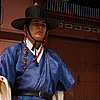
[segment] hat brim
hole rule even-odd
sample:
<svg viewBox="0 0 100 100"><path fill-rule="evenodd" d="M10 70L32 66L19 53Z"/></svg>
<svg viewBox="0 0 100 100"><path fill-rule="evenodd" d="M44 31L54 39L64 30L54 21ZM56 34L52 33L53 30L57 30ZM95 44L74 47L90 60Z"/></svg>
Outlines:
<svg viewBox="0 0 100 100"><path fill-rule="evenodd" d="M23 30L23 26L25 25L25 22L31 19L41 19L46 20L48 24L47 25L47 30L51 30L58 27L59 26L59 22L52 19L46 18L35 18L29 17L27 18L20 18L13 21L12 22L11 24L12 26L13 27L20 30Z"/></svg>

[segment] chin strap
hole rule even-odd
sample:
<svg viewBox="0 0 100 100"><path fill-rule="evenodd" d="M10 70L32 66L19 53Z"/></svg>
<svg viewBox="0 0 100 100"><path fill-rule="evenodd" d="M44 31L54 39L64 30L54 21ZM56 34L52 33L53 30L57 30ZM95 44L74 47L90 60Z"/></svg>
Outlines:
<svg viewBox="0 0 100 100"><path fill-rule="evenodd" d="M47 29L45 35L42 41L38 41L34 39L31 34L29 30L29 28L27 28L28 30L28 32L30 36L33 40L35 40L35 41L31 50L33 51L35 47L35 57L36 58L35 61L37 68L39 65L37 61L36 54L36 50L35 45L36 47L36 43L39 42L43 44L44 44L44 40L47 33Z"/></svg>
<svg viewBox="0 0 100 100"><path fill-rule="evenodd" d="M27 33L27 29L24 29L25 33L24 36L25 34L24 41L25 41L24 44L25 45L24 50L24 55L23 68L25 71L27 69L26 65L27 57L27 45L26 41ZM36 51L36 47L35 50L35 56L32 60L32 62L36 62L35 63L38 68L39 65L37 61L37 59L41 53L41 50L42 52L44 45L44 40L45 42L44 38L42 42L42 47L41 47L39 52L38 53L37 55ZM36 45L36 40L32 48L33 51L34 49L34 48Z"/></svg>
<svg viewBox="0 0 100 100"><path fill-rule="evenodd" d="M33 51L36 45L36 41L35 41L33 46L31 50Z"/></svg>
<svg viewBox="0 0 100 100"><path fill-rule="evenodd" d="M40 66L39 65L37 61L37 57L35 60L36 67ZM35 58L36 56L36 47L35 49Z"/></svg>
<svg viewBox="0 0 100 100"><path fill-rule="evenodd" d="M35 47L35 58L36 56L36 50L35 45L36 47L36 41L35 41L33 46L31 50L33 51ZM37 61L37 57L35 60L35 61L37 68L39 66Z"/></svg>
<svg viewBox="0 0 100 100"><path fill-rule="evenodd" d="M39 65L37 61L37 56L36 58L37 55L36 54L36 50L35 46L36 46L37 41L38 42L42 43L43 46L45 37L45 35L42 41L38 41L33 38L29 30L29 33L32 39L35 40L35 41L31 50L33 51L35 47L35 57L36 59L35 60L36 67L40 66Z"/></svg>
<svg viewBox="0 0 100 100"><path fill-rule="evenodd" d="M33 51L36 45L36 42L44 43L44 40L47 33L47 30L46 33L42 41L38 41L34 39L31 34L29 30L29 29L28 27L28 32L30 36L33 40L35 40L35 41L31 50Z"/></svg>

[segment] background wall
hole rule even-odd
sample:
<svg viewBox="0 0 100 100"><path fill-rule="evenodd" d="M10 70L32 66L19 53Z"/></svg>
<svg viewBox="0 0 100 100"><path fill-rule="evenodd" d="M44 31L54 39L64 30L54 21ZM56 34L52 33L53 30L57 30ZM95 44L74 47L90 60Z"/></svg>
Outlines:
<svg viewBox="0 0 100 100"><path fill-rule="evenodd" d="M25 16L25 9L30 5L30 1L28 0L20 0L22 1L18 0L1 0L1 6L4 8L2 9L1 7L1 22L3 21L3 23L0 28L0 53L7 47L14 44L19 42L23 40L23 35L22 37L23 32L20 31L15 29L11 26L11 22L15 19L20 18ZM3 14L3 10L4 10L4 17ZM3 17L2 19L2 15Z"/></svg>

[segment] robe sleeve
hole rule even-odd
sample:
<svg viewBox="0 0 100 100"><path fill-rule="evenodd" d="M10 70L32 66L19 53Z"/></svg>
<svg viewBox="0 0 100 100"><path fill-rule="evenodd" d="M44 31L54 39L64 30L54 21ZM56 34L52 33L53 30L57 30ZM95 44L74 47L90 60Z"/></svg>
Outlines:
<svg viewBox="0 0 100 100"><path fill-rule="evenodd" d="M61 91L56 91L54 95L53 96L52 100L64 100L64 93Z"/></svg>
<svg viewBox="0 0 100 100"><path fill-rule="evenodd" d="M0 76L4 76L11 84L12 87L13 85L15 80L15 76L16 72L15 73L16 70L15 65L15 61L16 63L14 55L16 54L16 49L14 52L14 49L9 47L10 48L6 48L0 56Z"/></svg>
<svg viewBox="0 0 100 100"><path fill-rule="evenodd" d="M2 76L0 76L0 78L3 78L3 82L1 84L0 99L1 100L11 100L11 89L10 84L6 78Z"/></svg>
<svg viewBox="0 0 100 100"><path fill-rule="evenodd" d="M56 90L61 91L68 91L71 87L75 81L72 75L64 63L61 61L60 66L59 79L58 81Z"/></svg>

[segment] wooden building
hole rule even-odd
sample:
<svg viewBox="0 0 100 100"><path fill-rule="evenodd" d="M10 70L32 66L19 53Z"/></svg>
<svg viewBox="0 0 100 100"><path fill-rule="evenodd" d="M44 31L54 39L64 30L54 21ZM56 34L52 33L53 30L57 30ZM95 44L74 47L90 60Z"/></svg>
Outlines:
<svg viewBox="0 0 100 100"><path fill-rule="evenodd" d="M65 92L64 100L100 100L100 22L99 9L80 6L81 5L72 4L64 1L58 0L30 0L2 0L1 3L2 8L1 9L1 23L3 22L0 29L0 53L7 47L16 43L22 42L23 38L23 32L20 31L13 28L12 28L10 24L13 19L22 17L26 16L24 14L25 9L30 5L31 5L36 1L40 4L46 7L48 14L48 18L56 20L60 22L60 23L59 27L48 32L46 39L47 43L46 42L46 46L54 51L59 55L73 75L76 81L75 83L69 91Z"/></svg>

